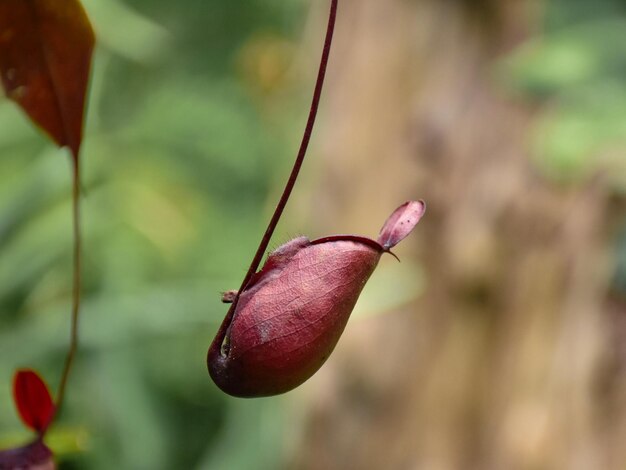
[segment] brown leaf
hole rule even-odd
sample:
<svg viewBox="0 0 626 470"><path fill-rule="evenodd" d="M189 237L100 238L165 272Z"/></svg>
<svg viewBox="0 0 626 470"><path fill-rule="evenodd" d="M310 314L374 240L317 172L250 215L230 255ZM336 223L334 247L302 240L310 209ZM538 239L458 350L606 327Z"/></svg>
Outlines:
<svg viewBox="0 0 626 470"><path fill-rule="evenodd" d="M95 37L87 16L78 0L0 0L0 77L8 97L18 103L36 124L42 128L60 146L68 146L76 159L81 145L85 98Z"/></svg>

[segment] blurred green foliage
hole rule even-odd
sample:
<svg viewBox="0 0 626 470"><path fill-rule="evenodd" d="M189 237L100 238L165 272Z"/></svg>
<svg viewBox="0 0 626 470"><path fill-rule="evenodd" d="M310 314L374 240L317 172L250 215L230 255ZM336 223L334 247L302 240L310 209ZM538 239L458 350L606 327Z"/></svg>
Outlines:
<svg viewBox="0 0 626 470"><path fill-rule="evenodd" d="M225 310L219 299L221 290L238 287L267 219L269 193L289 165L306 107L297 110L299 119L289 119L295 104L289 105L275 118L268 118L264 100L270 93L285 93L284 102L299 104L307 98L282 83L293 60L288 45L296 39L306 11L302 2L252 1L146 1L84 0L99 38L92 79L84 152L84 301L81 322L81 350L71 381L66 413L48 437L61 460L61 468L119 469L226 468L276 468L283 443L283 419L279 400L231 401L210 382L203 358ZM70 168L66 152L57 150L36 131L12 103L1 99L0 110L0 381L0 447L24 441L28 437L15 415L8 385L15 367L36 367L56 389L68 339L71 277ZM262 69L246 51L253 46L269 59L270 71Z"/></svg>
<svg viewBox="0 0 626 470"><path fill-rule="evenodd" d="M581 181L600 172L612 181L613 187L620 192L626 190L626 4L619 0L553 0L546 3L545 24L540 34L526 43L505 60L510 78L517 88L524 91L526 97L532 97L542 105L542 115L536 124L531 149L535 162L547 175L560 181Z"/></svg>
<svg viewBox="0 0 626 470"><path fill-rule="evenodd" d="M552 0L545 3L544 24L540 35L531 39L503 61L509 83L522 92L525 99L530 99L539 104L540 114L534 125L530 141L530 152L536 166L544 175L562 184L586 184L591 178L600 178L608 183L608 189L621 198L626 194L626 3L620 0ZM626 297L626 222L622 222L623 226L615 242L613 291Z"/></svg>

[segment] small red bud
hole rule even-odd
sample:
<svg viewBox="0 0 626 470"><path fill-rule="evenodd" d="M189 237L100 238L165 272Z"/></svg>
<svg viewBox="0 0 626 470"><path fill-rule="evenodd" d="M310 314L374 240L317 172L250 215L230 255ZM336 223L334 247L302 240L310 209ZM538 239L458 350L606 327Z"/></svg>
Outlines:
<svg viewBox="0 0 626 470"><path fill-rule="evenodd" d="M224 296L225 301L234 301L209 350L207 361L211 377L223 391L234 396L245 397L269 396L286 392L300 385L314 374L331 354L343 330L365 284L376 267L381 256L409 234L424 213L425 206L422 201L405 203L393 213L382 228L378 241L358 236L340 235L310 241L305 237L299 237L283 245L269 255L262 269L254 275L238 299L231 292Z"/></svg>
<svg viewBox="0 0 626 470"><path fill-rule="evenodd" d="M52 398L44 381L35 371L28 369L22 369L15 373L13 384L13 392L15 404L19 414L25 425L42 435L49 425L53 418L55 413L55 407Z"/></svg>
<svg viewBox="0 0 626 470"><path fill-rule="evenodd" d="M42 441L44 433L54 417L56 407L44 381L35 371L28 369L22 369L15 373L13 383L13 392L15 404L19 414L24 424L38 433L37 438L32 442L24 446L0 451L0 470L52 470L56 468L51 451Z"/></svg>

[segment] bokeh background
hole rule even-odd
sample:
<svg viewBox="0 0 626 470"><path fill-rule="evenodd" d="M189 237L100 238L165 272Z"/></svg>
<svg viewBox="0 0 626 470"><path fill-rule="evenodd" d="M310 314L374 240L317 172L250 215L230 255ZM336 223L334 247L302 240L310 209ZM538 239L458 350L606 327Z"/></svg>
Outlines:
<svg viewBox="0 0 626 470"><path fill-rule="evenodd" d="M83 0L100 38L91 86L84 155L85 280L80 353L72 378L64 417L48 436L63 469L198 469L589 470L626 468L626 5L620 0L341 0L336 37L320 116L302 177L275 236L274 247L299 233L315 237L340 232L374 236L391 210L408 198L425 198L429 210L415 232L396 249L402 263L386 257L370 281L337 348L322 370L298 390L281 397L251 400L229 399L212 384L206 372L205 353L226 309L219 301L219 291L238 287L290 169L304 125L322 43L329 2L297 0ZM15 367L37 367L56 388L68 339L71 262L69 159L34 129L12 103L0 98L0 448L28 439L13 410L9 384Z"/></svg>

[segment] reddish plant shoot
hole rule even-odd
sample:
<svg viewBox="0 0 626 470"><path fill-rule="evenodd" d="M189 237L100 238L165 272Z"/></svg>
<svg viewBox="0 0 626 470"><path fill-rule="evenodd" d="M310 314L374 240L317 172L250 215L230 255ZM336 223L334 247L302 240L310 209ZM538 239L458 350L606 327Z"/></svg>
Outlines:
<svg viewBox="0 0 626 470"><path fill-rule="evenodd" d="M78 319L80 308L81 274L80 194L80 165L79 152L81 148L86 95L95 39L91 25L79 0L0 0L0 81L8 97L19 105L35 125L42 129L57 145L69 148L72 159L73 269L70 341L55 404L43 380L33 370L19 370L13 379L14 398L20 417L26 425L38 433L37 440L25 446L0 452L0 469L55 469L52 454L43 442L43 435L62 406L66 387L78 342Z"/></svg>
<svg viewBox="0 0 626 470"><path fill-rule="evenodd" d="M73 164L72 206L73 218L73 277L70 342L57 397L57 409L62 407L66 386L78 341L78 317L80 309L81 274L80 195L80 166L79 151L81 146L86 97L95 38L90 22L79 0L0 0L0 80L8 98L16 102L37 126L41 128L55 143L70 150Z"/></svg>

